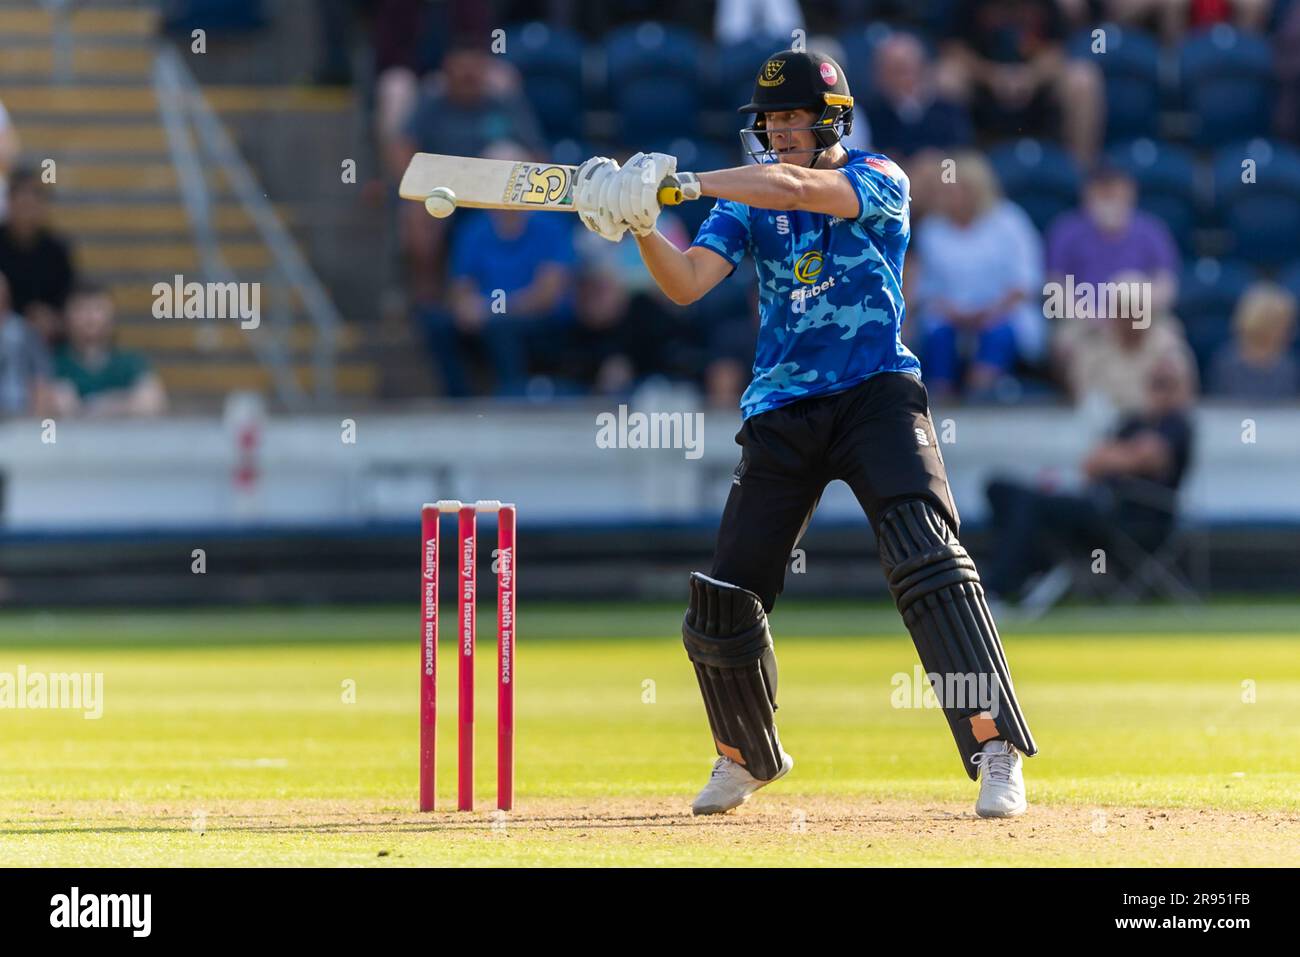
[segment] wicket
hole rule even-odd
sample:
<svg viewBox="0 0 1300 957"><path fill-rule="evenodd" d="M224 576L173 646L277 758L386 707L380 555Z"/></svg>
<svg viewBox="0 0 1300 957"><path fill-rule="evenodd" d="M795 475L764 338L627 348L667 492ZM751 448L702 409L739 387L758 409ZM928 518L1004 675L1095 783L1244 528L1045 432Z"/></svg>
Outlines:
<svg viewBox="0 0 1300 957"><path fill-rule="evenodd" d="M497 574L497 621L498 633L497 682L498 731L497 752L498 809L511 810L513 803L514 738L514 666L516 627L516 572L515 549L516 506L493 500L473 503L445 500L421 506L421 553L422 575L419 811L434 810L436 781L436 713L440 515L454 512L458 517L458 631L457 652L459 660L458 737L458 810L473 810L474 704L474 660L476 640L477 556L477 514L496 513L498 529Z"/></svg>

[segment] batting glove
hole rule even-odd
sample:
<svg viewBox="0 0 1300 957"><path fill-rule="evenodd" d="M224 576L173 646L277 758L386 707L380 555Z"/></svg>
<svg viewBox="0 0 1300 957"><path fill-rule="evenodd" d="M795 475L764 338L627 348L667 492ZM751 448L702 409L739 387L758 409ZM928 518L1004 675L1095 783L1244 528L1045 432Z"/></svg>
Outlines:
<svg viewBox="0 0 1300 957"><path fill-rule="evenodd" d="M587 228L603 238L612 242L618 242L627 230L627 224L620 219L613 204L616 194L612 188L620 169L618 162L610 158L597 156L589 159L579 166L575 174L574 205L580 219Z"/></svg>

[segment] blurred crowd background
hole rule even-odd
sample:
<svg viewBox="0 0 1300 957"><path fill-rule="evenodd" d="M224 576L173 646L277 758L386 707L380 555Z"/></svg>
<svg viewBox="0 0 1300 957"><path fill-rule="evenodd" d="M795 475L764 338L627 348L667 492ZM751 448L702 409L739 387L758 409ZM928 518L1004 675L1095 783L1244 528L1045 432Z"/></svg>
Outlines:
<svg viewBox="0 0 1300 957"><path fill-rule="evenodd" d="M1300 398L1295 329L1300 277L1300 4L1292 0L930 0L922 2L725 0L716 3L476 2L321 0L310 17L311 83L346 94L360 120L364 195L381 209L383 237L352 235L350 244L384 247L385 267L366 298L375 312L400 313L427 368L427 391L440 396L620 396L651 380L691 384L718 407L734 406L748 378L757 323L752 272L744 267L703 301L683 310L655 290L630 240L611 246L586 233L573 216L462 211L442 222L395 198L395 184L413 151L576 161L597 154L623 159L639 149L671 152L684 170L706 170L740 164L737 105L746 100L762 60L797 40L834 56L847 72L857 104L850 146L884 152L911 177L913 237L906 268L907 342L921 357L932 397L973 402L1082 401L1094 393L1121 410L1140 404L1147 370L1167 356L1180 363L1193 389L1209 396L1280 402ZM114 297L101 272L78 270L78 218L52 218L51 198L0 87L0 349L0 411L4 413L154 414L166 408L171 375L154 375L149 337L114 335ZM1043 285L1068 277L1074 282L1148 281L1154 293L1151 329L1100 319L1060 321L1044 317ZM253 35L274 31L280 5L246 0L164 4L165 26L182 41L193 26ZM660 229L685 247L711 206L705 200L664 213ZM494 313L490 296L504 291L509 308ZM953 185L942 182L945 162L960 172Z"/></svg>
<svg viewBox="0 0 1300 957"><path fill-rule="evenodd" d="M1269 401L1300 398L1294 332L1300 277L1300 159L1295 149L1300 69L1300 5L1289 2L977 0L901 3L742 0L712 4L507 3L454 10L416 3L376 5L374 127L392 180L415 150L466 155L528 155L565 161L654 149L676 154L683 170L738 165L736 106L746 100L759 64L796 37L842 62L857 101L852 146L886 153L904 166L912 180L914 236L907 263L908 343L921 357L933 396L1001 402L1084 397L1095 391L1123 410L1140 404L1147 370L1165 355L1183 359L1187 375L1209 394ZM414 206L401 210L402 249L413 310L448 394L618 393L653 375L694 382L717 404L733 404L747 379L755 327L752 274L741 273L687 311L667 303L651 285L629 241L611 248L558 217L470 213L437 223ZM1108 320L1055 321L1044 317L1042 287L1070 276L1075 283L1150 282L1154 293L1151 331ZM686 245L710 207L703 201L664 215L663 232ZM527 305L493 316L485 297L500 288ZM485 39L497 24L507 24L499 57ZM941 181L945 159L961 171L950 188ZM321 73L340 78L342 60L334 56ZM1254 181L1242 182L1245 159L1256 164Z"/></svg>

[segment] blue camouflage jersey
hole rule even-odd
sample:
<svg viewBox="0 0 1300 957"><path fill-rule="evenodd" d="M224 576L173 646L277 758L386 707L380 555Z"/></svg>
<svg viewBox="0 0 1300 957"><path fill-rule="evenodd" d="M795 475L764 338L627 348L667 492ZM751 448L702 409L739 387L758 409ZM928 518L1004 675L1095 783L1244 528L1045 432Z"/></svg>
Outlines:
<svg viewBox="0 0 1300 957"><path fill-rule="evenodd" d="M693 243L726 258L735 267L747 251L754 257L759 285L760 323L752 379L740 402L744 418L809 397L845 390L880 372L906 372L920 377L920 363L899 339L905 310L901 284L905 252L910 236L908 179L901 169L884 155L848 149L849 161L838 170L848 178L859 198L859 215L852 221L819 213L758 209L728 200L718 200Z"/></svg>

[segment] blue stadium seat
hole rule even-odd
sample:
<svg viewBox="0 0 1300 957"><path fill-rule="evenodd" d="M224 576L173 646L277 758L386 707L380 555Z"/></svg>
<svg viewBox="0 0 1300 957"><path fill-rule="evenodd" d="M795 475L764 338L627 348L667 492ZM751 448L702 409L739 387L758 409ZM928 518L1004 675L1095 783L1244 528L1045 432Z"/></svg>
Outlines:
<svg viewBox="0 0 1300 957"><path fill-rule="evenodd" d="M1031 139L1022 139L1015 142L1000 145L989 151L989 159L1007 197L1022 207L1041 232L1045 231L1059 214L1077 206L1081 176L1072 157L1059 147L1049 142Z"/></svg>
<svg viewBox="0 0 1300 957"><path fill-rule="evenodd" d="M1225 147L1216 153L1213 166L1214 210L1218 220L1228 232L1230 255L1256 265L1277 266L1300 257L1300 154L1294 147L1275 141L1255 140L1248 143ZM1242 183L1242 162L1248 158L1256 161L1256 183Z"/></svg>
<svg viewBox="0 0 1300 957"><path fill-rule="evenodd" d="M1236 304L1253 279L1253 272L1242 263L1204 258L1187 265L1181 280L1175 313L1181 321L1203 377L1207 374L1214 355L1231 337L1231 323Z"/></svg>
<svg viewBox="0 0 1300 957"><path fill-rule="evenodd" d="M1267 40L1257 35L1241 32L1226 24L1219 24L1188 38L1179 52L1180 78L1183 104L1198 120L1192 141L1199 146L1211 146L1228 141L1267 135L1270 129L1275 87L1272 50Z"/></svg>
<svg viewBox="0 0 1300 957"><path fill-rule="evenodd" d="M1277 281L1300 300L1300 260L1282 269L1279 274ZM1300 337L1296 340L1300 344Z"/></svg>
<svg viewBox="0 0 1300 957"><path fill-rule="evenodd" d="M520 72L523 79L524 91L536 114L548 139L580 138L583 134L583 117L586 106L583 88L583 43L574 32L535 21L509 28L506 38L506 57Z"/></svg>
<svg viewBox="0 0 1300 957"><path fill-rule="evenodd" d="M1139 188L1139 207L1164 221L1185 255L1192 251L1199 210L1203 205L1197 193L1197 175L1192 153L1170 144L1143 138L1114 146L1106 152L1108 160L1126 171L1133 177Z"/></svg>
<svg viewBox="0 0 1300 957"><path fill-rule="evenodd" d="M684 28L652 21L625 26L611 33L605 45L607 84L612 93L613 105L619 115L621 139L626 143L642 143L656 138L693 135L697 126L700 103L705 78L705 48L690 31Z"/></svg>
<svg viewBox="0 0 1300 957"><path fill-rule="evenodd" d="M1161 97L1160 74L1160 46L1152 36L1135 29L1123 29L1114 24L1104 25L1106 46L1104 53L1094 53L1091 29L1079 31L1068 41L1067 50L1072 58L1088 60L1096 64L1104 76L1106 101L1106 143L1113 143L1156 133Z"/></svg>
<svg viewBox="0 0 1300 957"><path fill-rule="evenodd" d="M788 38L757 37L739 43L718 47L712 73L713 106L738 117L735 111L751 100L757 75L762 65L770 55L788 47Z"/></svg>

